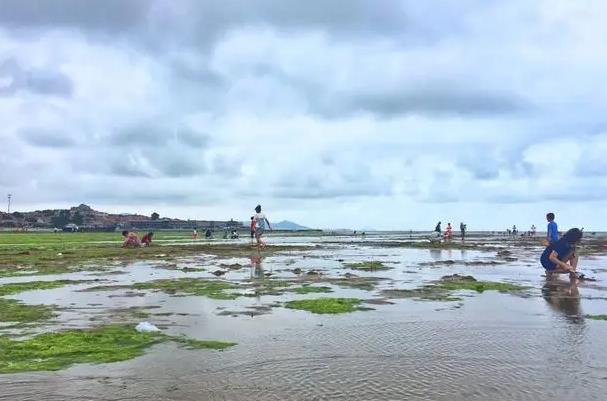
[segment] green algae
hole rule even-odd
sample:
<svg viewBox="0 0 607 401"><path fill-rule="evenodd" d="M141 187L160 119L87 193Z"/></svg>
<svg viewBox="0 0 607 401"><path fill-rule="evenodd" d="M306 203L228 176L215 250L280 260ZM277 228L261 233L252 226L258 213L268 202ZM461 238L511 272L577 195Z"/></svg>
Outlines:
<svg viewBox="0 0 607 401"><path fill-rule="evenodd" d="M181 344L187 349L207 349L222 350L237 345L237 343L231 342L227 342L211 340L200 340L178 337L173 337L172 340Z"/></svg>
<svg viewBox="0 0 607 401"><path fill-rule="evenodd" d="M329 279L328 282L343 288L347 288L363 290L370 291L374 289L377 285L381 279L374 277L345 277L341 278Z"/></svg>
<svg viewBox="0 0 607 401"><path fill-rule="evenodd" d="M305 284L300 287L293 288L289 290L298 294L319 293L329 293L334 291L329 287L325 286L312 286L308 284Z"/></svg>
<svg viewBox="0 0 607 401"><path fill-rule="evenodd" d="M386 266L382 262L378 261L364 261L366 262L354 263L348 263L344 264L344 266L354 270L376 271L377 270L387 270L391 268Z"/></svg>
<svg viewBox="0 0 607 401"><path fill-rule="evenodd" d="M355 298L336 298L324 297L315 299L295 300L286 302L285 306L290 309L305 310L317 314L333 314L354 312L356 311L369 309L360 307L362 300Z"/></svg>
<svg viewBox="0 0 607 401"><path fill-rule="evenodd" d="M139 283L131 285L110 285L89 287L80 291L87 292L112 291L123 289L152 290L159 290L169 294L183 294L207 296L214 299L231 300L243 296L250 297L268 295L281 295L288 291L302 294L318 292L331 292L330 287L315 287L305 284L300 287L289 289L290 286L300 281L268 279L254 279L248 285L254 291L250 293L242 293L230 292L230 290L243 289L244 287L226 281L201 278L182 278L178 279L165 279Z"/></svg>
<svg viewBox="0 0 607 401"><path fill-rule="evenodd" d="M78 291L81 292L95 292L108 291L112 291L124 289L132 289L132 286L128 285L98 285L100 286L96 286L85 288Z"/></svg>
<svg viewBox="0 0 607 401"><path fill-rule="evenodd" d="M165 335L161 333L144 333L136 331L132 326L124 325L111 325L90 329L69 330L58 332L41 334L22 341L13 340L6 337L0 337L0 374L33 371L54 371L63 369L75 364L84 363L108 363L128 360L142 355L146 348L161 342L172 341L176 342L187 348L223 349L235 345L235 343L196 340Z"/></svg>
<svg viewBox="0 0 607 401"><path fill-rule="evenodd" d="M460 276L454 273L454 275L442 277L436 284L438 287L448 291L455 291L464 290L475 291L479 293L486 291L496 291L504 293L521 291L530 288L510 283L485 281L477 281L473 276Z"/></svg>
<svg viewBox="0 0 607 401"><path fill-rule="evenodd" d="M236 289L239 287L232 283L224 281L198 278L182 278L178 279L164 279L147 282L135 283L131 288L142 290L158 290L168 294L181 294L203 296L214 299L225 300L232 300L237 298L239 294L227 292L230 290Z"/></svg>
<svg viewBox="0 0 607 401"><path fill-rule="evenodd" d="M275 296L284 294L289 286L293 285L294 281L286 280L257 279L251 281L251 285L253 289L253 293L246 293L242 295L253 297L267 295L271 295Z"/></svg>
<svg viewBox="0 0 607 401"><path fill-rule="evenodd" d="M134 306L119 308L103 309L103 312L89 317L89 321L94 322L101 322L97 324L108 324L106 323L119 324L136 323L149 318L153 315L151 310L161 307L156 305L151 305L149 306ZM68 308L68 311L73 310Z"/></svg>
<svg viewBox="0 0 607 401"><path fill-rule="evenodd" d="M58 288L63 286L68 285L83 283L85 281L63 280L59 280L55 281L39 281L16 283L11 283L0 285L0 296L11 295L26 291L35 290L44 290Z"/></svg>
<svg viewBox="0 0 607 401"><path fill-rule="evenodd" d="M132 315L134 318L141 319L145 319L151 316L152 315L148 312L141 310L134 310L133 312L132 310Z"/></svg>
<svg viewBox="0 0 607 401"><path fill-rule="evenodd" d="M34 305L24 304L17 300L0 298L0 322L13 322L26 323L50 319L55 316L54 309L53 307L46 305Z"/></svg>
<svg viewBox="0 0 607 401"><path fill-rule="evenodd" d="M585 315L585 319L586 318L594 320L602 320L607 321L607 315Z"/></svg>
<svg viewBox="0 0 607 401"><path fill-rule="evenodd" d="M387 289L382 291L382 295L388 298L394 299L397 298L411 298L429 301L443 301L447 302L456 301L462 301L461 297L452 296L451 294L443 289L433 286L429 286L412 289Z"/></svg>
<svg viewBox="0 0 607 401"><path fill-rule="evenodd" d="M446 276L435 282L424 286L412 289L389 289L381 291L383 295L389 298L409 298L432 301L462 301L461 297L455 296L451 293L458 291L474 291L481 294L485 291L497 291L503 293L519 292L528 289L528 287L517 285L510 283L483 281L477 281L473 276L462 276L455 274L454 275Z"/></svg>
<svg viewBox="0 0 607 401"><path fill-rule="evenodd" d="M374 277L355 277L332 278L326 277L318 277L308 278L304 280L299 279L291 280L264 279L252 280L251 285L254 291L252 294L243 294L247 296L274 295L281 295L287 292L294 292L299 294L314 293L328 293L333 291L329 286L313 286L314 283L323 283L336 285L340 287L350 288L371 291L381 279ZM292 286L302 284L293 288Z"/></svg>
<svg viewBox="0 0 607 401"><path fill-rule="evenodd" d="M254 317L262 315L271 313L272 309L272 305L261 305L259 306L249 306L245 307L245 310L223 310L216 315L221 316L233 316L231 317L243 316ZM280 306L279 304L275 306Z"/></svg>
<svg viewBox="0 0 607 401"><path fill-rule="evenodd" d="M0 277L69 273L79 271L109 270L107 265L117 261L156 260L160 257L166 261L181 256L195 254L208 254L220 257L242 257L250 253L251 247L245 244L217 244L202 241L193 245L189 233L181 232L157 232L154 238L157 243L172 242L166 245L127 249L121 248L122 240L118 233L0 233ZM291 245L268 246L263 254L307 249L306 247Z"/></svg>

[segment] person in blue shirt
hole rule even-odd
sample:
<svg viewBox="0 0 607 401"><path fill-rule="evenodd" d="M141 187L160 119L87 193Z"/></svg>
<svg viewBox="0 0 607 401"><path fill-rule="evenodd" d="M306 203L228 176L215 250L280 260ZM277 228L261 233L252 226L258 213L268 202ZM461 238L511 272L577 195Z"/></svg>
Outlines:
<svg viewBox="0 0 607 401"><path fill-rule="evenodd" d="M554 274L565 273L569 273L571 277L576 277L576 271L578 263L578 257L575 246L582 240L583 232L577 228L572 228L563 235L561 239L547 246L541 256L540 261L546 272L547 276Z"/></svg>
<svg viewBox="0 0 607 401"><path fill-rule="evenodd" d="M552 244L557 242L559 240L558 235L558 227L556 222L554 221L555 217L554 213L548 213L546 216L548 222L547 231L547 240L548 244Z"/></svg>

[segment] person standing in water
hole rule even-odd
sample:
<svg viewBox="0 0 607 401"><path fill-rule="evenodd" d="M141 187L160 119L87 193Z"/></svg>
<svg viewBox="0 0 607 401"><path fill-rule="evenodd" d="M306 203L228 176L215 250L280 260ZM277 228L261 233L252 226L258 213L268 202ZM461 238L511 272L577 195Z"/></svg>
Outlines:
<svg viewBox="0 0 607 401"><path fill-rule="evenodd" d="M434 231L437 233L437 236L441 236L442 235L441 222L442 221L439 221L436 226Z"/></svg>
<svg viewBox="0 0 607 401"><path fill-rule="evenodd" d="M462 222L460 222L460 224L461 240L464 241L465 239L466 229L467 227L465 226L467 225Z"/></svg>
<svg viewBox="0 0 607 401"><path fill-rule="evenodd" d="M452 237L452 227L450 223L451 222L449 222L446 228L445 235L445 239L448 241L450 241Z"/></svg>
<svg viewBox="0 0 607 401"><path fill-rule="evenodd" d="M261 205L257 205L255 208L256 213L254 217L255 225L255 237L257 241L257 245L258 251L266 247L266 243L261 238L265 230L266 223L267 223L268 229L272 230L270 223L266 217L264 213L262 213L261 209Z"/></svg>
<svg viewBox="0 0 607 401"><path fill-rule="evenodd" d="M576 277L578 261L579 261L576 251L576 245L582 240L583 232L577 228L572 228L563 235L561 239L548 245L541 256L540 261L546 272L546 275L569 273L572 278Z"/></svg>
<svg viewBox="0 0 607 401"><path fill-rule="evenodd" d="M198 234L197 229L194 229L192 233L192 240L195 241L198 239Z"/></svg>
<svg viewBox="0 0 607 401"><path fill-rule="evenodd" d="M548 220L547 231L547 236L546 240L548 245L555 243L559 240L558 233L558 226L556 222L554 221L555 217L554 213L551 212L546 215L547 222Z"/></svg>

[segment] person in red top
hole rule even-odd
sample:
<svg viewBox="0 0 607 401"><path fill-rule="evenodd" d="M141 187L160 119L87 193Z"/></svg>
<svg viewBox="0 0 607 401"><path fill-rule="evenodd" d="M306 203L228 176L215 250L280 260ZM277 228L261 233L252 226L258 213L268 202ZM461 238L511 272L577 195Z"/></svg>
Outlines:
<svg viewBox="0 0 607 401"><path fill-rule="evenodd" d="M452 227L450 223L448 223L445 233L445 239L449 241L452 237Z"/></svg>
<svg viewBox="0 0 607 401"><path fill-rule="evenodd" d="M126 230L122 231L122 235L124 238L123 247L127 248L130 247L140 247L141 243L138 237L134 232L130 232Z"/></svg>
<svg viewBox="0 0 607 401"><path fill-rule="evenodd" d="M142 247L143 246L150 246L152 241L153 233L154 232L148 232L141 240Z"/></svg>

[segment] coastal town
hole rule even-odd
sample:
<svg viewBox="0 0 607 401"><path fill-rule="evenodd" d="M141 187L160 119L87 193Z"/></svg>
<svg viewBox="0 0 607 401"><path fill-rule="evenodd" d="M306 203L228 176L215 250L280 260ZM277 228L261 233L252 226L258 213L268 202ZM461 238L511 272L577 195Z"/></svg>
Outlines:
<svg viewBox="0 0 607 401"><path fill-rule="evenodd" d="M125 213L115 214L98 211L85 204L81 204L67 209L50 209L27 212L0 212L0 229L11 229L19 231L36 230L87 231L118 231L123 229L132 230L190 230L194 229L203 230L242 230L246 228L243 223L232 219L223 221L209 220L186 220L163 217L154 212L147 216L139 214L131 214Z"/></svg>

